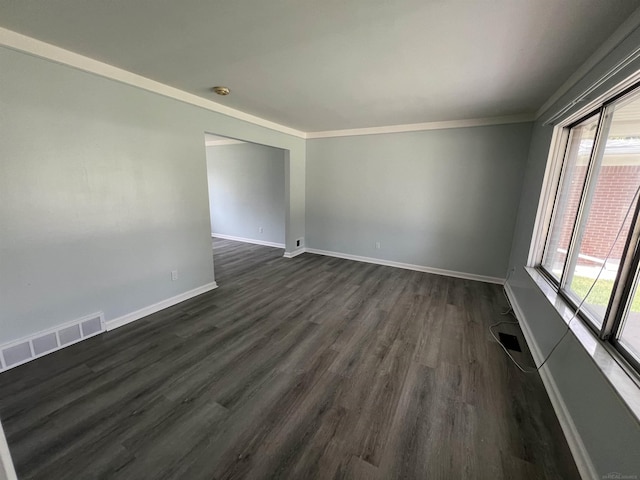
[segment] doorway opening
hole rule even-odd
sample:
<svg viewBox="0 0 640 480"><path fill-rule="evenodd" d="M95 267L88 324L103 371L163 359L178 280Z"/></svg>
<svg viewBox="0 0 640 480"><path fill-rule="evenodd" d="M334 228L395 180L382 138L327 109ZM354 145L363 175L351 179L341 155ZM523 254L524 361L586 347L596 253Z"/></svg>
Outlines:
<svg viewBox="0 0 640 480"><path fill-rule="evenodd" d="M287 210L286 163L288 159L288 151L283 149L212 134L205 133L208 193L215 275L218 284L254 269L258 265L283 256L286 242Z"/></svg>

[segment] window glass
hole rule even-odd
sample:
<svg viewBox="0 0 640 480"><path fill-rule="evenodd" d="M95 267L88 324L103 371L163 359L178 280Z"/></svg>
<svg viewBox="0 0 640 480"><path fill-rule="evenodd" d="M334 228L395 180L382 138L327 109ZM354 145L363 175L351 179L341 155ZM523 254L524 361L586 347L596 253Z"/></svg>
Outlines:
<svg viewBox="0 0 640 480"><path fill-rule="evenodd" d="M567 252L573 229L586 176L589 159L593 148L596 130L600 115L595 115L571 130L565 155L560 185L554 208L553 223L549 233L543 259L542 266L559 281L562 275L566 259Z"/></svg>
<svg viewBox="0 0 640 480"><path fill-rule="evenodd" d="M627 309L625 315L618 338L622 346L636 358L636 361L640 362L640 292L638 288L638 275L636 278L630 304Z"/></svg>
<svg viewBox="0 0 640 480"><path fill-rule="evenodd" d="M567 263L568 274L565 287L578 301L582 301L596 278L600 276L584 303L586 309L597 326L601 326L610 299L633 218L633 209L637 200L634 196L640 182L640 97L636 98L614 106L601 163L598 158L594 158L593 177L585 193L586 200L581 220L582 224L577 230L575 254ZM617 241L615 239L624 221L623 230ZM586 151L588 140L582 140ZM631 210L624 220L631 204Z"/></svg>

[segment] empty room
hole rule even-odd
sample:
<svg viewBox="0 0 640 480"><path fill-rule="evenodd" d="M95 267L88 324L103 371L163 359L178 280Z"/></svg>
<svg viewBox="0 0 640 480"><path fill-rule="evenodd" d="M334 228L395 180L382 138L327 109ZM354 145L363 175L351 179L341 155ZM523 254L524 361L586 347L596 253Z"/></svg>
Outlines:
<svg viewBox="0 0 640 480"><path fill-rule="evenodd" d="M0 480L31 479L524 479L639 479L640 471L640 0L500 0L186 1L0 0Z"/></svg>

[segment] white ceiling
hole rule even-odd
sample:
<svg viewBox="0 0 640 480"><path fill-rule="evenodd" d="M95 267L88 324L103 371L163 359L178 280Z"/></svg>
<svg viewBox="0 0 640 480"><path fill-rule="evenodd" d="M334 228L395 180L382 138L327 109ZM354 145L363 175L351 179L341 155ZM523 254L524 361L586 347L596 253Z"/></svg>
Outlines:
<svg viewBox="0 0 640 480"><path fill-rule="evenodd" d="M207 0L0 0L0 26L124 69L260 117L307 132L501 116L535 112L639 5L640 0L235 0L228 2ZM228 85L233 94L222 98L209 90L214 85Z"/></svg>

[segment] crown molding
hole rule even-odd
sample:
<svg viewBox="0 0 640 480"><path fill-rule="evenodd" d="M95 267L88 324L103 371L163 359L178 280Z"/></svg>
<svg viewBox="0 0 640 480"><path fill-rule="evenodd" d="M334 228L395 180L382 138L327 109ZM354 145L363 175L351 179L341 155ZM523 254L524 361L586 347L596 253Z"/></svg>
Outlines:
<svg viewBox="0 0 640 480"><path fill-rule="evenodd" d="M309 139L382 134L483 126L529 122L535 120L535 115L527 114L473 119L394 125L374 127L313 132L305 132L255 116L150 79L128 71L7 29L0 27L0 46L18 51L84 71L205 109L276 131L304 139ZM207 143L208 146L232 144L230 139L229 143Z"/></svg>
<svg viewBox="0 0 640 480"><path fill-rule="evenodd" d="M640 26L640 8L637 8L618 28L610 37L606 39L596 51L583 63L537 111L535 117L537 120L541 117L564 95L620 44L635 30Z"/></svg>
<svg viewBox="0 0 640 480"><path fill-rule="evenodd" d="M312 139L336 137L368 135L434 130L471 127L497 125L530 122L536 119L533 114L521 114L517 115L471 119L433 122L375 127L315 132L310 132L306 134L306 139Z"/></svg>
<svg viewBox="0 0 640 480"><path fill-rule="evenodd" d="M302 138L306 137L304 132L249 114L150 79L59 47L18 33L4 28L0 27L0 45L15 50L52 61L136 87L231 117L286 134Z"/></svg>

